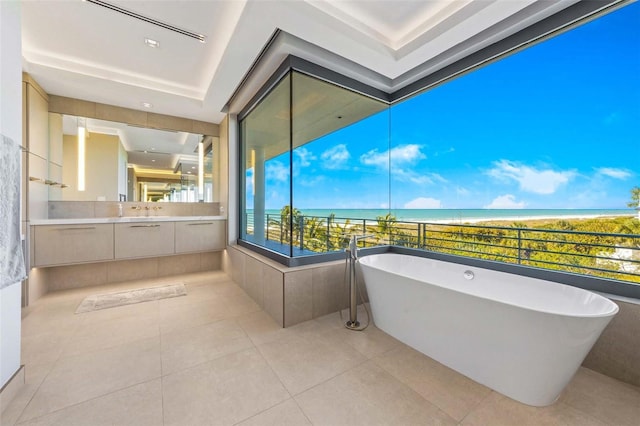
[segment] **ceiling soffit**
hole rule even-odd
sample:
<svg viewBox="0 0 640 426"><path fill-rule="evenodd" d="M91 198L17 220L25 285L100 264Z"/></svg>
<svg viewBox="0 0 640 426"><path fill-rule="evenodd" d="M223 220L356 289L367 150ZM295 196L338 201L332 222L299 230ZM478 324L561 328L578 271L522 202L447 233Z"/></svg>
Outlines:
<svg viewBox="0 0 640 426"><path fill-rule="evenodd" d="M265 59L269 66L260 65L261 70L273 72L284 57L291 53L388 92L400 89L460 59L573 5L577 0L548 1L544 0L436 0L424 1L402 0L380 0L212 1L206 2L109 0L116 5L173 25L207 35L207 43L202 43L82 1L22 2L24 67L48 93L141 110L141 102L153 103L153 112L218 123L224 116L223 109L275 31L291 34L291 38L279 44L280 51ZM150 49L142 43L146 37L160 40L160 49ZM608 5L611 0L579 3ZM255 74L261 83L269 77Z"/></svg>

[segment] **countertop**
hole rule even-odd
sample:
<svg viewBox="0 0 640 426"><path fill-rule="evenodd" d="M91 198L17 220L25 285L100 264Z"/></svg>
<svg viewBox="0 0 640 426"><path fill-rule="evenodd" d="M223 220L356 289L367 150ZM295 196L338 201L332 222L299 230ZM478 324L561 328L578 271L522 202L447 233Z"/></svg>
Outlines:
<svg viewBox="0 0 640 426"><path fill-rule="evenodd" d="M63 225L86 224L130 223L133 222L167 222L211 220L227 220L226 216L127 216L125 217L113 217L91 218L78 218L56 219L50 219L34 220L30 221L30 225Z"/></svg>

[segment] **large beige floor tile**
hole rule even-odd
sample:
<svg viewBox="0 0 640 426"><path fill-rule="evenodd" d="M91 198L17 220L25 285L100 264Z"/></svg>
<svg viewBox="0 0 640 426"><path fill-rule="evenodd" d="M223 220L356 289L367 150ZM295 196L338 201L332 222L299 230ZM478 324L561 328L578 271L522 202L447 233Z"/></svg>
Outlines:
<svg viewBox="0 0 640 426"><path fill-rule="evenodd" d="M222 297L228 308L228 312L229 318L232 318L245 315L252 313L261 311L260 306L254 301L245 293L227 294Z"/></svg>
<svg viewBox="0 0 640 426"><path fill-rule="evenodd" d="M92 352L75 356L64 357L59 360L44 381L25 410L20 420L27 420L44 415L63 408L137 384L149 381L161 376L160 351L159 337L151 339L129 343L125 345L100 351Z"/></svg>
<svg viewBox="0 0 640 426"><path fill-rule="evenodd" d="M161 340L162 352L162 370L164 375L202 363L232 353L253 347L252 342L241 327L235 321L227 320L212 323L181 330L163 335Z"/></svg>
<svg viewBox="0 0 640 426"><path fill-rule="evenodd" d="M294 335L290 338L275 341L257 346L291 394L295 395L335 376L353 367L367 359L352 347L346 344L334 331L330 331L307 338Z"/></svg>
<svg viewBox="0 0 640 426"><path fill-rule="evenodd" d="M377 328L373 325L369 325L365 330L361 331L348 330L347 328L340 329L339 332L345 342L353 347L368 358L372 358L380 355L400 346L404 346L402 343Z"/></svg>
<svg viewBox="0 0 640 426"><path fill-rule="evenodd" d="M374 362L398 379L409 386L423 397L441 409L457 421L461 420L475 407L491 393L490 389L466 377L409 347L402 344L402 346L375 359Z"/></svg>
<svg viewBox="0 0 640 426"><path fill-rule="evenodd" d="M137 341L156 337L160 335L157 315L149 313L148 315L130 316L95 322L91 321L85 322L79 327L65 347L62 356L68 356L100 350L118 346Z"/></svg>
<svg viewBox="0 0 640 426"><path fill-rule="evenodd" d="M215 298L177 306L160 306L160 331L162 334L169 333L188 328L219 321L230 317L228 302L222 298Z"/></svg>
<svg viewBox="0 0 640 426"><path fill-rule="evenodd" d="M481 426L487 425L498 426L550 426L554 425L573 426L595 426L616 425L618 423L602 423L595 418L563 403L558 403L545 407L534 407L519 403L496 392L493 392L460 423L466 426L476 425Z"/></svg>
<svg viewBox="0 0 640 426"><path fill-rule="evenodd" d="M96 398L20 424L26 426L52 426L56 425L73 426L108 426L113 425L150 426L161 425L163 421L161 379L155 380L137 385Z"/></svg>
<svg viewBox="0 0 640 426"><path fill-rule="evenodd" d="M288 330L283 328L271 318L271 316L264 311L260 311L241 316L236 318L236 322L242 327L254 344L258 345L274 341L280 339L289 335Z"/></svg>
<svg viewBox="0 0 640 426"><path fill-rule="evenodd" d="M251 417L289 398L289 395L271 369L255 348L233 354L184 370L163 377L164 425L231 425Z"/></svg>
<svg viewBox="0 0 640 426"><path fill-rule="evenodd" d="M364 364L313 388L295 397L302 410L315 426L326 425L334 426L341 425L456 425L455 421L429 402L425 400L407 386L401 383L382 369L370 361Z"/></svg>
<svg viewBox="0 0 640 426"><path fill-rule="evenodd" d="M69 328L64 328L38 334L23 335L21 342L21 363L28 366L43 364L50 364L58 360L68 343L69 343L79 324Z"/></svg>
<svg viewBox="0 0 640 426"><path fill-rule="evenodd" d="M42 364L30 366L25 366L25 383L2 413L0 413L0 425L5 426L13 426L18 420L31 399L53 367L53 364Z"/></svg>
<svg viewBox="0 0 640 426"><path fill-rule="evenodd" d="M312 425L293 399L288 400L252 417L252 418L238 424L238 426L299 426Z"/></svg>
<svg viewBox="0 0 640 426"><path fill-rule="evenodd" d="M640 388L629 385L586 368L580 368L561 396L560 401L597 418L605 424L624 425L640 425Z"/></svg>
<svg viewBox="0 0 640 426"><path fill-rule="evenodd" d="M82 321L81 317L72 315L80 301L69 306L66 306L59 309L42 309L31 311L22 319L21 328L22 336L27 337L34 335L56 333L62 330L68 331L76 328Z"/></svg>

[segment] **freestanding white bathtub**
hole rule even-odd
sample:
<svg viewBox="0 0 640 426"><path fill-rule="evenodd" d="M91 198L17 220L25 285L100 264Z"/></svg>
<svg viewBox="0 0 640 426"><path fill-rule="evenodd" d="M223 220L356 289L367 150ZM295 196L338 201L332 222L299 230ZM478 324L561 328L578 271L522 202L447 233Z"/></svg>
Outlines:
<svg viewBox="0 0 640 426"><path fill-rule="evenodd" d="M545 406L553 403L571 379L603 330L618 310L618 306L608 299L592 292L561 284L512 274L401 254L378 254L361 258L360 263L370 301L372 314L376 326L399 340L458 372L515 400L534 406Z"/></svg>

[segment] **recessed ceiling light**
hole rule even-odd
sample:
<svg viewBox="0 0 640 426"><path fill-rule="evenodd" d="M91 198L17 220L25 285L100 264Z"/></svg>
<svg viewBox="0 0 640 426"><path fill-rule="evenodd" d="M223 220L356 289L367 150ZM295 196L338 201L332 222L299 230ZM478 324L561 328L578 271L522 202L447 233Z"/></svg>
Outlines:
<svg viewBox="0 0 640 426"><path fill-rule="evenodd" d="M147 46L151 48L159 48L160 44L159 41L153 40L155 39L145 38L144 41Z"/></svg>
<svg viewBox="0 0 640 426"><path fill-rule="evenodd" d="M153 159L150 161L154 162L157 160Z"/></svg>
<svg viewBox="0 0 640 426"><path fill-rule="evenodd" d="M192 169L195 169L197 167L193 166L192 165Z"/></svg>
<svg viewBox="0 0 640 426"><path fill-rule="evenodd" d="M147 102L141 102L141 105L146 108L151 108L154 106L151 103Z"/></svg>

